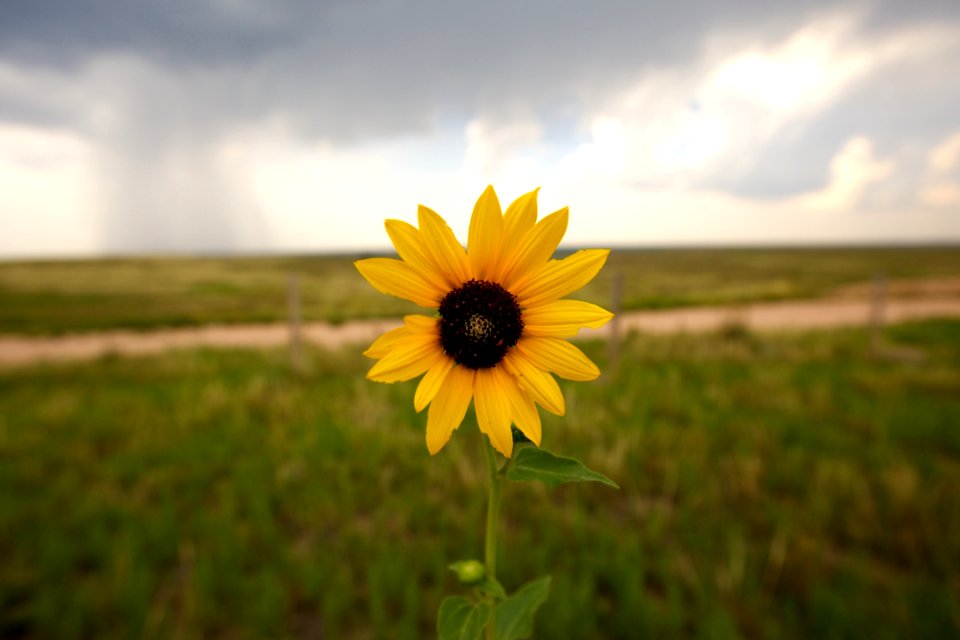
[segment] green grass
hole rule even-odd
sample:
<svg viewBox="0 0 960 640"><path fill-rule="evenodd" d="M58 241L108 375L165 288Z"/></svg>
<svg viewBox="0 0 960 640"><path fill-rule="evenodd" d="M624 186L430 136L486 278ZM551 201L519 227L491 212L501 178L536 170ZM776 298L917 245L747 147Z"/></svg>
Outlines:
<svg viewBox="0 0 960 640"><path fill-rule="evenodd" d="M445 450L433 459L425 452L422 417L411 410L413 384L379 385L362 379L368 363L352 351L312 353L308 373L291 373L282 351L181 351L147 359L110 358L91 364L50 365L0 372L0 636L21 638L232 637L428 638L442 596L458 591L447 562L482 555L484 472L475 427L466 422ZM505 488L500 577L509 589L548 571L555 576L553 593L537 618L537 638L737 637L756 638L948 638L960 632L960 322L928 322L889 328L899 359L872 356L864 333L853 331L776 336L734 331L709 336L631 337L625 342L618 372L611 372L602 343L584 345L607 373L596 383L564 384L569 414L544 419L544 446L580 458L622 486L569 485L549 491L539 485L511 484Z"/></svg>
<svg viewBox="0 0 960 640"><path fill-rule="evenodd" d="M0 333L46 334L119 328L142 329L222 323L270 322L286 319L289 276L296 274L300 284L302 314L305 319L337 322L356 317L394 317L415 309L411 303L380 294L364 282L352 265L353 257L319 256L307 258L291 257L263 258L144 258L0 264Z"/></svg>
<svg viewBox="0 0 960 640"><path fill-rule="evenodd" d="M310 257L238 258L140 258L80 261L0 263L0 333L49 334L117 328L147 329L156 327L283 320L286 315L288 278L291 273L299 276L304 319L338 322L354 318L399 316L417 309L410 303L379 294L358 275L347 256ZM623 309L643 309L774 300L822 295L841 285L871 280L878 272L893 278L960 276L960 247L923 248L843 249L750 249L614 251L604 272L577 296L606 306L610 303L613 278L623 274Z"/></svg>

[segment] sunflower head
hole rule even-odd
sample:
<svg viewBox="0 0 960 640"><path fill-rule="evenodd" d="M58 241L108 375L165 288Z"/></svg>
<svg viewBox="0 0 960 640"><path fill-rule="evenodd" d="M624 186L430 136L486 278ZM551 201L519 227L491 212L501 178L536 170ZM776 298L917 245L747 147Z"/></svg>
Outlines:
<svg viewBox="0 0 960 640"><path fill-rule="evenodd" d="M541 442L541 424L536 404L557 415L564 415L564 398L553 375L572 380L593 380L600 371L578 348L566 341L582 328L603 326L613 315L595 304L562 298L595 278L610 252L606 250L581 250L561 260L550 259L566 230L568 211L565 207L537 221L537 189L520 197L503 212L492 186L487 188L477 201L470 224L466 251L441 216L421 205L418 210L418 228L399 220L386 220L386 228L400 259L374 258L356 261L357 270L378 290L433 310L430 315L406 315L403 325L380 336L364 354L377 360L366 376L371 380L390 383L421 377L413 399L418 413L429 405L426 435L427 448L433 455L441 449L464 418L472 400L480 429L503 455L510 457L513 445L512 424L535 445Z"/></svg>

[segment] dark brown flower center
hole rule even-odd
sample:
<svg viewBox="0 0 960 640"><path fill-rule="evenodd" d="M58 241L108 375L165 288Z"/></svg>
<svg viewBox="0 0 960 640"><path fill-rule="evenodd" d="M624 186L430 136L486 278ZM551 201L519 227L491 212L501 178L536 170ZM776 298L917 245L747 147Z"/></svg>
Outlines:
<svg viewBox="0 0 960 640"><path fill-rule="evenodd" d="M475 369L490 368L500 362L509 348L515 345L522 334L523 326L520 307L515 296L496 283L479 280L470 280L447 294L440 303L440 339L443 350L459 364Z"/></svg>

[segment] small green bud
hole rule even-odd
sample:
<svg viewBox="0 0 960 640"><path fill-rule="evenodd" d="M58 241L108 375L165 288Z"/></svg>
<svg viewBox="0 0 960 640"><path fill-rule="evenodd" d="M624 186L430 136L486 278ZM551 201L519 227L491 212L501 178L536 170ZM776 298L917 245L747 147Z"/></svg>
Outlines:
<svg viewBox="0 0 960 640"><path fill-rule="evenodd" d="M482 582L486 574L485 565L477 560L466 560L457 562L449 565L449 569L455 572L461 584L467 586L473 586Z"/></svg>

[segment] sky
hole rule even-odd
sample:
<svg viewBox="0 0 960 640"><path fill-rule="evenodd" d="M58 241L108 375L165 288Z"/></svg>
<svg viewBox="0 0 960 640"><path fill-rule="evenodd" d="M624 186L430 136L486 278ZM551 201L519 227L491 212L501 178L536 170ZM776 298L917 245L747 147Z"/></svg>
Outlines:
<svg viewBox="0 0 960 640"><path fill-rule="evenodd" d="M257 253L387 249L385 217L415 222L418 203L441 213L463 241L475 199L492 183L504 205L538 186L541 214L569 205L572 213L564 246L632 246L956 242L960 240L960 6L957 0L780 2L640 2L388 0L315 1L303 0L40 0L4 3L0 32L0 259L152 253Z"/></svg>

